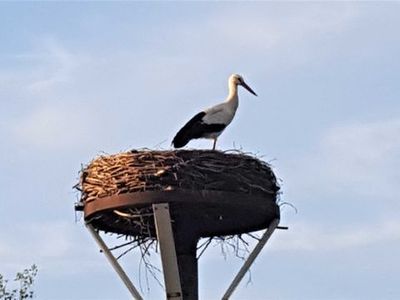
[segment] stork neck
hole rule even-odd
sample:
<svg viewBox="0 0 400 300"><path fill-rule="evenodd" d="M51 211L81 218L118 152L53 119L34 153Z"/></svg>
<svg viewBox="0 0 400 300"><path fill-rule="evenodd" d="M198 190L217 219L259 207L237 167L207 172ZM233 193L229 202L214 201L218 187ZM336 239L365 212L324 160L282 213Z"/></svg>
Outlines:
<svg viewBox="0 0 400 300"><path fill-rule="evenodd" d="M236 103L236 107L237 106L238 100L238 86L235 84L231 82L229 82L229 93L226 101L228 102L232 102Z"/></svg>

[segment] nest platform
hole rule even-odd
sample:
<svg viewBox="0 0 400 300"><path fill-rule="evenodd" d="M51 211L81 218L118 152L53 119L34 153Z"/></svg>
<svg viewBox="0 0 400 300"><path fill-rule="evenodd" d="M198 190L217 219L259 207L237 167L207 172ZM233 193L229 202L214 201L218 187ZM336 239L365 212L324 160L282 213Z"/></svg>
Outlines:
<svg viewBox="0 0 400 300"><path fill-rule="evenodd" d="M156 237L151 205L158 203L168 203L171 209L171 214L175 227L185 228L190 236L196 238L239 234L267 228L272 220L279 217L279 208L276 202L279 189L276 178L268 164L252 156L235 151L226 152L203 150L155 151L146 150L133 151L111 155L103 155L95 159L81 171L81 179L78 188L81 192L80 208L83 209L86 222L90 222L97 230L137 237L149 238Z"/></svg>
<svg viewBox="0 0 400 300"><path fill-rule="evenodd" d="M76 187L81 193L81 200L76 206L76 210L82 210L88 227L132 294L136 294L132 284L127 284L126 275L122 274L115 259L102 241L97 231L124 235L139 247L144 246L145 253L156 239L159 243L163 265L167 299L198 300L198 272L197 243L201 237L217 238L227 236L240 237L241 234L268 228L226 293L231 293L278 224L280 215L277 199L279 188L275 175L268 164L252 156L236 151L186 150L168 151L135 150L113 155L103 155L95 159L82 169L79 183Z"/></svg>

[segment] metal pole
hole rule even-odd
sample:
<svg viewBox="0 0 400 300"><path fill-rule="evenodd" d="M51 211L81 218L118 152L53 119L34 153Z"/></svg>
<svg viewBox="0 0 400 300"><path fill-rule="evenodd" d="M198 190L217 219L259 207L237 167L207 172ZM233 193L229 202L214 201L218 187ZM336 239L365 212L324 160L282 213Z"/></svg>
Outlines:
<svg viewBox="0 0 400 300"><path fill-rule="evenodd" d="M176 252L174 239L168 203L152 204L157 236L159 242L160 252L162 262L167 299L171 299L182 300L182 292Z"/></svg>
<svg viewBox="0 0 400 300"><path fill-rule="evenodd" d="M280 220L278 219L274 219L271 223L266 231L251 253L234 279L222 298L222 300L228 300L229 298L237 287L244 276L258 255L259 254L278 225Z"/></svg>
<svg viewBox="0 0 400 300"><path fill-rule="evenodd" d="M86 224L86 226L98 245L106 256L106 257L123 282L130 292L134 299L139 300L143 300L143 299L131 281L109 249L101 237L91 224Z"/></svg>

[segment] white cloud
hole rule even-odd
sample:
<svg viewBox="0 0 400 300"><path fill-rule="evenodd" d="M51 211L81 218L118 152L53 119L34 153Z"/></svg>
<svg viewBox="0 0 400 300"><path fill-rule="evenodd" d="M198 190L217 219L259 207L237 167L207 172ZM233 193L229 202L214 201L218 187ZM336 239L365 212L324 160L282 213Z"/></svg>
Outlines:
<svg viewBox="0 0 400 300"><path fill-rule="evenodd" d="M40 46L40 55L35 58L42 62L42 69L38 68L35 70L40 70L39 77L28 85L27 89L33 93L40 93L50 89L59 84L68 82L71 78L72 74L78 67L80 58L76 55L74 55L54 39L48 38L41 41Z"/></svg>
<svg viewBox="0 0 400 300"><path fill-rule="evenodd" d="M322 140L322 150L326 159L329 161L329 169L332 176L345 181L355 181L366 184L380 181L391 180L391 177L397 181L400 177L400 171L395 166L400 164L400 119L395 119L369 123L359 123L342 126L331 129Z"/></svg>
<svg viewBox="0 0 400 300"><path fill-rule="evenodd" d="M231 45L247 46L257 52L261 52L274 47L282 47L302 43L319 38L322 35L326 35L333 32L340 32L346 29L349 23L355 20L358 16L358 11L353 5L343 3L339 5L309 5L302 3L290 7L290 9L286 9L284 14L275 13L280 9L275 6L273 10L268 10L268 5L257 11L251 10L249 13L244 6L237 10L226 10L210 19L209 26L214 29L213 33L226 41Z"/></svg>
<svg viewBox="0 0 400 300"><path fill-rule="evenodd" d="M355 225L349 228L349 225L344 226L338 226L334 229L323 224L295 223L291 226L290 230L286 232L275 232L276 237L271 244L271 250L279 251L283 250L290 251L334 251L361 248L389 242L400 241L400 222L397 218L393 220L386 220L379 223L370 223L362 225Z"/></svg>
<svg viewBox="0 0 400 300"><path fill-rule="evenodd" d="M32 98L39 96L41 97L59 85L67 83L72 79L74 73L85 60L82 56L76 55L69 51L59 42L53 38L38 38L36 42L37 45L28 52L21 53L17 53L3 57L8 63L13 65L15 68L3 68L0 72L0 90L7 91L14 97L19 94L23 94Z"/></svg>
<svg viewBox="0 0 400 300"><path fill-rule="evenodd" d="M2 272L9 273L14 273L22 270L32 264L37 264L40 269L49 271L54 273L67 272L81 272L68 266L70 261L74 261L75 266L78 260L81 265L90 266L94 264L91 258L93 252L93 248L81 248L78 246L82 244L82 237L76 233L83 228L78 228L78 224L74 229L74 224L68 223L64 221L54 222L42 222L38 223L32 222L28 224L21 223L3 227L1 236L2 244L0 255L0 261L2 261Z"/></svg>
<svg viewBox="0 0 400 300"><path fill-rule="evenodd" d="M312 4L298 3L284 8L273 3L266 3L257 9L252 6L232 6L217 10L206 19L198 22L175 28L169 38L178 40L175 44L180 46L178 52L183 55L188 52L194 56L192 60L212 66L216 64L221 68L231 68L251 66L256 63L259 72L273 74L283 69L295 67L301 65L313 63L325 55L332 55L334 51L318 51L317 56L314 50L323 48L325 37L345 32L353 22L358 20L361 11L357 7L349 3L323 4ZM254 68L241 71L249 71Z"/></svg>
<svg viewBox="0 0 400 300"><path fill-rule="evenodd" d="M346 190L348 194L352 193L373 199L379 199L387 204L388 199L398 200L398 183L400 180L400 170L396 166L400 165L400 119L393 119L376 122L351 124L334 128L329 131L322 141L321 148L322 153L320 163L320 171L326 178L326 184L330 184L331 188Z"/></svg>
<svg viewBox="0 0 400 300"><path fill-rule="evenodd" d="M7 120L8 114L4 114L5 121L1 128L10 138L10 142L25 146L31 146L39 150L56 150L83 147L94 142L101 128L93 125L100 122L100 115L102 111L96 108L93 97L84 92L80 95L79 90L85 85L95 93L97 92L96 82L90 79L91 72L87 71L87 66L91 61L83 55L73 54L54 38L39 39L37 48L26 54L15 54L14 59L22 62L22 68L11 70L5 70L0 73L0 77L8 78L7 86L2 89L6 99L11 99L16 97L18 101L10 105L13 110L12 119ZM101 92L97 95L101 99Z"/></svg>
<svg viewBox="0 0 400 300"><path fill-rule="evenodd" d="M344 203L351 204L352 198L379 201L386 207L390 203L398 206L398 183L400 179L400 169L395 166L400 165L400 138L400 119L395 119L372 122L360 122L336 126L326 131L315 149L301 159L296 157L289 161L283 169L284 177L290 184L287 189L297 193L289 196L295 199L301 194L303 198L315 197L322 199L329 195L334 195Z"/></svg>
<svg viewBox="0 0 400 300"><path fill-rule="evenodd" d="M89 113L82 105L79 109L60 104L48 104L38 108L15 120L9 126L14 140L19 144L32 146L40 150L53 150L62 149L66 150L89 144L94 140L94 131L90 121L93 116L93 112Z"/></svg>

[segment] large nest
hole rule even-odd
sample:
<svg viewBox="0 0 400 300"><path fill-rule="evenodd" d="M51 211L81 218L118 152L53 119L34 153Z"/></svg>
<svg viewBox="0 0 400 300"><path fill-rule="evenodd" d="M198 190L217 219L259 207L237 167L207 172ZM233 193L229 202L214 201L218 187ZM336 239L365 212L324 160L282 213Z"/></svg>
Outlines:
<svg viewBox="0 0 400 300"><path fill-rule="evenodd" d="M276 194L279 189L275 175L268 164L252 156L236 151L225 152L205 150L195 150L163 151L135 150L113 155L103 155L95 159L82 170L80 183L78 188L81 192L81 199L83 203L92 201L100 198L117 194L148 191L167 191L180 189L191 190L211 190L235 192L250 194Z"/></svg>
<svg viewBox="0 0 400 300"><path fill-rule="evenodd" d="M230 151L190 150L166 151L135 150L112 155L100 155L81 170L80 182L75 186L81 192L81 198L77 210L81 210L88 204L101 202L113 196L131 193L137 195L143 192L184 191L205 191L228 192L249 199L256 198L267 204L272 202L275 207L279 187L276 177L267 163L253 156L234 150ZM102 211L85 220L96 228L105 232L116 233L127 241L110 249L120 251L120 256L137 247L141 250L144 263L152 273L148 259L149 249L155 249L155 227L152 206L148 205ZM201 255L211 242L215 241L233 249L238 257L240 251L248 247L241 234L230 234L217 236L205 235L199 235L209 239L198 247ZM200 213L204 223L218 226L219 222L226 221L219 214L217 221L207 215L207 208ZM256 214L246 212L246 208L242 205L239 210L243 209L243 219L254 219ZM262 217L264 211L269 210L268 206L252 208ZM244 220L233 219L232 223L239 223ZM188 228L189 232L194 229Z"/></svg>

